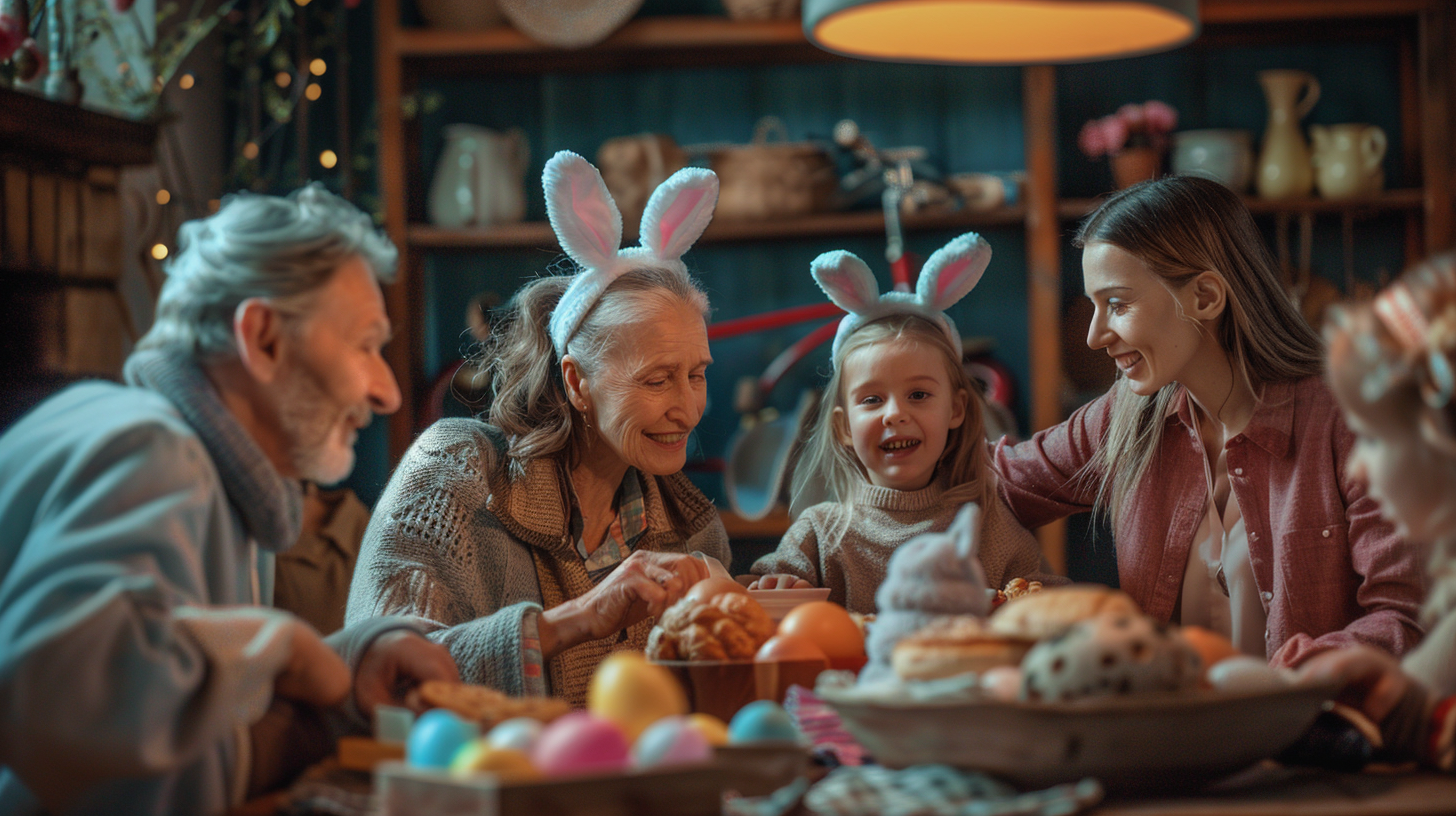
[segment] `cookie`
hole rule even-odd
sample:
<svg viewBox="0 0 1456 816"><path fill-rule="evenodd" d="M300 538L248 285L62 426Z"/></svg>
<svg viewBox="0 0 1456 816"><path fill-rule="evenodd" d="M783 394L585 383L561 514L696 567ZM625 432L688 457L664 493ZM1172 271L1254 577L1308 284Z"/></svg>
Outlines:
<svg viewBox="0 0 1456 816"><path fill-rule="evenodd" d="M425 681L417 690L419 697L426 706L448 709L465 719L479 722L484 730L502 721L517 717L527 717L548 723L568 712L571 707L562 699L537 697L511 697L496 690L483 686L442 681Z"/></svg>

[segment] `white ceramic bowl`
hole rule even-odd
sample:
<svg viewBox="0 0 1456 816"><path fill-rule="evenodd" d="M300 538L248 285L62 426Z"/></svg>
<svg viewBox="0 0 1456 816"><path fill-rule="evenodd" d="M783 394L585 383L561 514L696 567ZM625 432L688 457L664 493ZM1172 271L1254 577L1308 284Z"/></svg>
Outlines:
<svg viewBox="0 0 1456 816"><path fill-rule="evenodd" d="M747 593L763 607L773 621L779 622L794 608L805 603L827 600L831 590L827 588L751 590Z"/></svg>
<svg viewBox="0 0 1456 816"><path fill-rule="evenodd" d="M817 691L839 713L846 727L880 763L892 768L935 762L984 771L1032 789L1094 777L1115 791L1192 789L1276 754L1293 744L1310 726L1336 687L1326 684L1241 693L1206 691L1135 697L1095 698L1060 704L1011 703L991 701L952 702L868 701L854 689Z"/></svg>

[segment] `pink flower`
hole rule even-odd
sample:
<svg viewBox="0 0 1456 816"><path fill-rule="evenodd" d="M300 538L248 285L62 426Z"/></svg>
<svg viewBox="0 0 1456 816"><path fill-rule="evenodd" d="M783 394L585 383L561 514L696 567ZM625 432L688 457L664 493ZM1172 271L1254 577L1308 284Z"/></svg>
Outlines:
<svg viewBox="0 0 1456 816"><path fill-rule="evenodd" d="M1123 122L1129 131L1143 131L1146 121L1144 106L1130 103L1121 106L1114 115Z"/></svg>
<svg viewBox="0 0 1456 816"><path fill-rule="evenodd" d="M0 62L8 61L26 38L28 33L25 24L15 16L3 13L0 17Z"/></svg>
<svg viewBox="0 0 1456 816"><path fill-rule="evenodd" d="M1172 107L1160 101L1153 100L1147 102L1143 107L1143 111L1149 130L1162 133L1169 133L1177 127L1178 114Z"/></svg>
<svg viewBox="0 0 1456 816"><path fill-rule="evenodd" d="M1100 120L1104 143L1108 153L1116 153L1122 149L1126 143L1131 130L1123 120L1114 115L1106 117Z"/></svg>
<svg viewBox="0 0 1456 816"><path fill-rule="evenodd" d="M113 11L119 14L124 13L130 10L134 4L134 0L108 0L108 4Z"/></svg>
<svg viewBox="0 0 1456 816"><path fill-rule="evenodd" d="M1078 144L1083 153L1090 158L1098 158L1107 152L1105 141L1097 119L1084 124L1078 136Z"/></svg>

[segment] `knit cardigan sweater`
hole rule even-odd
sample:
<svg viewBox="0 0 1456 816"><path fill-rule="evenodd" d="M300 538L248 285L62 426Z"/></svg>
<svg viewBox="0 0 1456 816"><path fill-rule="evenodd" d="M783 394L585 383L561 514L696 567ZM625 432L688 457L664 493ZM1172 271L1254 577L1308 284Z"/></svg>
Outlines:
<svg viewBox="0 0 1456 816"><path fill-rule="evenodd" d="M571 491L565 469L554 457L514 463L504 455L507 443L500 430L474 419L444 419L425 431L404 457L378 503L364 539L351 588L345 621L351 622L389 613L417 617L433 639L449 647L464 681L491 686L517 696L542 691L524 654L541 612L587 593L593 586L569 530ZM727 564L730 560L727 535L711 502L682 474L642 478L645 530L633 549L688 553L698 550ZM643 651L652 620L637 623L618 635L574 646L548 661L549 692L577 706L583 705L591 675L604 657L617 650Z"/></svg>
<svg viewBox="0 0 1456 816"><path fill-rule="evenodd" d="M875 593L886 576L891 557L898 547L923 532L945 532L964 503L957 489L947 491L935 483L921 490L908 492L861 483L852 502L824 502L808 508L789 529L775 551L757 560L750 571L756 574L792 574L818 587L830 587L829 600L864 615L876 612ZM989 588L1000 588L1013 577L1061 582L1044 567L1038 541L1012 517L999 499L992 501L983 516L979 554Z"/></svg>

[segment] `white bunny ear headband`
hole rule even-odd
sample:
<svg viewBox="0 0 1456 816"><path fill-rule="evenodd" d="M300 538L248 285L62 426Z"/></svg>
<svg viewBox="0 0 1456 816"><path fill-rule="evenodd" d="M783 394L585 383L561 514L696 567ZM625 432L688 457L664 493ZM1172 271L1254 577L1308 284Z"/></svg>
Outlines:
<svg viewBox="0 0 1456 816"><path fill-rule="evenodd" d="M557 356L565 356L567 345L584 318L611 283L625 272L646 263L688 274L681 257L701 235L711 219L718 195L718 179L712 171L691 167L677 171L655 190L646 206L640 227L641 246L621 249L622 217L598 170L581 156L569 151L559 151L548 161L542 174L548 218L563 250L581 267L550 316L549 331Z"/></svg>
<svg viewBox="0 0 1456 816"><path fill-rule="evenodd" d="M839 352L846 338L862 325L893 314L906 313L922 316L942 328L954 349L961 349L961 338L954 323L944 312L970 292L979 282L991 259L991 246L977 233L966 233L956 238L930 256L920 273L914 293L892 291L880 294L873 272L860 258L840 249L822 254L811 263L811 272L815 280L831 301L848 313L840 322L832 347L833 359L838 360Z"/></svg>

